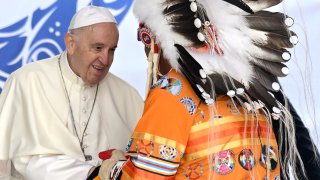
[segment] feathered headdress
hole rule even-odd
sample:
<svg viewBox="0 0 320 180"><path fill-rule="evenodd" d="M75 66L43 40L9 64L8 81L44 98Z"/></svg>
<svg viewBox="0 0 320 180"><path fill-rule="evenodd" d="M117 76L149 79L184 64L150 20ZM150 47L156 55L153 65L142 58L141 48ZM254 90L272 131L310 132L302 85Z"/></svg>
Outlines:
<svg viewBox="0 0 320 180"><path fill-rule="evenodd" d="M188 80L200 99L208 104L213 103L214 95L211 90L218 94L226 94L232 98L239 97L250 103L241 104L249 110L263 107L272 119L281 120L288 124L294 124L285 106L285 102L280 102L277 97L284 98L277 78L287 76L290 71L285 64L292 56L287 49L298 43L297 35L288 29L293 23L293 19L279 12L271 12L264 10L280 3L283 0L165 0L135 0L134 12L142 24L143 29L148 29L152 35L145 39L142 35L145 30L139 36L144 40L149 40L155 37L152 42L153 46L162 50L163 55L169 62L173 68L181 72ZM292 147L291 155L300 157L296 149ZM288 125L287 130L289 134L295 129ZM294 160L287 160L292 165ZM281 169L287 171L286 166Z"/></svg>
<svg viewBox="0 0 320 180"><path fill-rule="evenodd" d="M173 68L182 72L194 87L200 98L204 101L201 90L205 90L210 95L209 85L206 82L206 76L203 72L202 69L210 76L214 76L217 78L212 78L215 86L219 89L233 94L233 90L243 92L239 88L246 90L252 97L261 100L274 113L279 112L279 106L273 97L275 93L280 92L280 87L277 77L282 77L288 74L289 70L284 63L291 58L290 52L285 49L290 48L297 43L297 36L286 28L293 24L293 20L281 13L274 13L262 10L280 3L280 0L264 1L214 0L155 0L149 1L141 0L137 0L134 8L134 12L142 23L149 28L152 33L156 38L156 42L160 47L163 52L164 57L168 59ZM219 79L232 83L225 83L220 87ZM233 84L229 88L229 84Z"/></svg>

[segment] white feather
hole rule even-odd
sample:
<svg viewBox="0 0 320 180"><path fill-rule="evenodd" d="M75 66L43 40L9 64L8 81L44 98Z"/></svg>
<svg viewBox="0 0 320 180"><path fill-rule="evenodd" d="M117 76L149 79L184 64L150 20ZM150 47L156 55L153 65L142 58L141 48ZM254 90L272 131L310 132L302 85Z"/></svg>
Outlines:
<svg viewBox="0 0 320 180"><path fill-rule="evenodd" d="M250 36L252 40L261 44L266 44L267 40L268 42L268 37L266 32L253 29L247 29L246 32L246 34L250 34Z"/></svg>
<svg viewBox="0 0 320 180"><path fill-rule="evenodd" d="M224 56L219 56L217 55L193 52L188 48L190 54L200 63L207 73L221 73L230 76L246 85L250 82L253 73L250 63L250 56L248 52L248 47L253 45L250 38L244 33L248 31L248 26L244 18L237 7L234 6L220 0L198 0L205 8L210 20L217 30L219 45L224 52ZM135 5L133 10L140 22L144 23L151 29L153 34L155 34L160 46L162 49L164 57L168 59L173 68L179 70L179 65L177 61L179 54L173 44L177 43L187 48L190 46L190 42L182 36L174 32L168 24L162 13L163 9L162 4L165 0L136 0Z"/></svg>
<svg viewBox="0 0 320 180"><path fill-rule="evenodd" d="M250 48L252 52L251 53L252 56L260 59L268 59L270 61L276 61L280 58L276 55L277 54L265 52L264 50L257 46L251 45L253 46L248 46L248 48Z"/></svg>
<svg viewBox="0 0 320 180"><path fill-rule="evenodd" d="M165 0L136 0L133 11L137 17L139 21L147 25L152 31L152 32L156 37L163 52L164 57L170 61L170 63L174 69L178 69L179 65L177 61L179 55L174 45L177 39L182 42L184 38L177 34L173 32L167 22L162 13L163 9L162 8L162 4Z"/></svg>
<svg viewBox="0 0 320 180"><path fill-rule="evenodd" d="M205 69L209 73L213 72L228 75L242 83L246 85L250 81L253 74L252 67L249 62L251 58L248 51L248 46L252 46L252 42L246 33L248 26L245 19L242 15L238 13L238 8L220 0L198 0L198 2L202 3L206 9L208 15L210 20L217 29L218 39L219 44L221 48L224 52L224 56L216 56L205 54L192 53L194 57L203 56L199 62Z"/></svg>

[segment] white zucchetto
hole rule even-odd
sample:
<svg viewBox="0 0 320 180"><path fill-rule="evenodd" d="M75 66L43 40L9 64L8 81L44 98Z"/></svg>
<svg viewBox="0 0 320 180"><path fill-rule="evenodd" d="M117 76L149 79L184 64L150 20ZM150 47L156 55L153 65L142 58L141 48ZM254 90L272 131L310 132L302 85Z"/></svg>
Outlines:
<svg viewBox="0 0 320 180"><path fill-rule="evenodd" d="M70 23L68 30L76 29L79 28L83 27L88 26L99 23L108 22L117 23L115 18L112 14L107 8L95 6L88 6L79 10L73 17Z"/></svg>

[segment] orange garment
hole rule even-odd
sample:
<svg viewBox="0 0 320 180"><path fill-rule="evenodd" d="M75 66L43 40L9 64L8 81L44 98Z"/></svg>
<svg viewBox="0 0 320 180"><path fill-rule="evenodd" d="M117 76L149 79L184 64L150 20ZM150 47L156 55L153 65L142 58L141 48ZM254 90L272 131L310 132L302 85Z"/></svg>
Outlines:
<svg viewBox="0 0 320 180"><path fill-rule="evenodd" d="M168 179L211 179L247 179L253 177L258 180L265 178L268 170L269 179L274 179L278 177L280 172L278 153L278 147L272 129L262 114L258 114L256 118L251 114L248 114L246 119L243 112L239 113L228 97L220 97L216 100L215 105L217 109L217 113L214 120L209 121L210 114L208 106L200 101L187 80L176 72L171 72L167 75L162 77L151 90L146 100L144 112L143 116L139 122L128 144L127 149L130 158L123 167L121 179L143 179L147 180ZM271 161L266 165L266 159L262 152L262 149L269 153ZM209 133L211 138L209 143Z"/></svg>

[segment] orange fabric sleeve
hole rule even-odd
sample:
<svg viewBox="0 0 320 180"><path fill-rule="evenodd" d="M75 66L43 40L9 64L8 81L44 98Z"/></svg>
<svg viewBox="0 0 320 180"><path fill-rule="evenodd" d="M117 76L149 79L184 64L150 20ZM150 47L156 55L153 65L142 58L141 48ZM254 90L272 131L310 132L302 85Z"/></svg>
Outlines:
<svg viewBox="0 0 320 180"><path fill-rule="evenodd" d="M133 134L127 149L131 159L124 165L122 172L122 179L173 179L185 150L192 124L192 117L184 106L176 96L174 96L167 91L162 89L155 89L150 91L149 95L146 101L144 113L143 117L140 120Z"/></svg>

